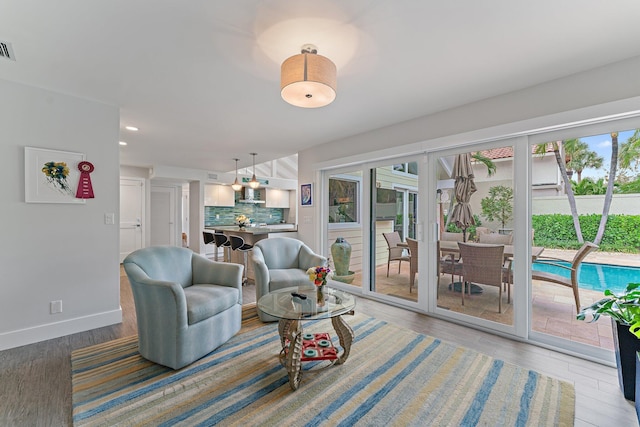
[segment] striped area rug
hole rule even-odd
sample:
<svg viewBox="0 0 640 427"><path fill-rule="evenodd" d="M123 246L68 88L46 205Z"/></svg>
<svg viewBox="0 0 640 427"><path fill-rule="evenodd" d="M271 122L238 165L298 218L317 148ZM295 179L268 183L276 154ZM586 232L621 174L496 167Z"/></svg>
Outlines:
<svg viewBox="0 0 640 427"><path fill-rule="evenodd" d="M95 425L205 426L216 425L261 426L394 426L475 426L572 426L574 421L575 393L572 385L446 342L397 327L364 315L344 316L356 334L349 358L344 365L327 367L311 362L305 363L300 389L290 390L286 373L277 360L280 347L276 324L261 324L253 314L255 307L245 311L242 331L220 348L188 367L175 371L146 361L137 353L137 337L132 336L72 352L73 421L76 426ZM330 321L306 321L305 331L332 331Z"/></svg>

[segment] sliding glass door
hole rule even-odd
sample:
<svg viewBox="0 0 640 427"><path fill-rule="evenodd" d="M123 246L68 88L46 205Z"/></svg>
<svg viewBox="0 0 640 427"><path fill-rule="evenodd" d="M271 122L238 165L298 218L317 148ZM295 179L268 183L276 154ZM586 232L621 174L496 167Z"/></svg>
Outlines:
<svg viewBox="0 0 640 427"><path fill-rule="evenodd" d="M434 168L436 190L434 201L430 204L431 216L435 221L433 229L435 268L432 281L433 293L437 297L436 310L442 315L505 331L511 330L514 324L514 300L524 284L514 284L512 267L518 261L514 254L514 249L518 242L514 234L514 147L510 145L469 147L435 154L430 163ZM494 246L477 246L477 243Z"/></svg>

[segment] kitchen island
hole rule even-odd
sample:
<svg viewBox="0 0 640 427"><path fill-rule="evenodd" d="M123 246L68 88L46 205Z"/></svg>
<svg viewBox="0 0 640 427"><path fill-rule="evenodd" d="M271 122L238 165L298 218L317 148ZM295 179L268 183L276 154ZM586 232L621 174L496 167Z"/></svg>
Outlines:
<svg viewBox="0 0 640 427"><path fill-rule="evenodd" d="M252 226L240 228L237 226L210 226L205 227L205 231L220 231L228 237L232 235L238 236L243 238L246 244L253 245L259 241L271 237L284 237L297 238L297 227L293 224L276 224L272 225L252 227ZM231 257L230 262L244 264L244 253L239 251L231 251ZM250 253L247 253L247 278L253 281L254 277L252 265L250 261Z"/></svg>

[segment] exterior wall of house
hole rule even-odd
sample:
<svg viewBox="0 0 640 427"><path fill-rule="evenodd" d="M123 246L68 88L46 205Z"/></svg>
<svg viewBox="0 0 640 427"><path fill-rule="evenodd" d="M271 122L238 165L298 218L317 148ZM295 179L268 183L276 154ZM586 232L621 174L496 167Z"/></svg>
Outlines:
<svg viewBox="0 0 640 427"><path fill-rule="evenodd" d="M2 174L5 183L0 187L2 218L0 230L4 244L0 265L2 273L2 296L0 300L0 350L14 347L121 322L118 254L119 224L119 110L115 107L11 82L0 79L0 126L2 133L0 156L3 160ZM25 203L25 146L82 153L96 166L91 178L95 197L84 204ZM51 314L50 305L51 301L62 301L62 313ZM105 225L105 214L114 214L115 224Z"/></svg>

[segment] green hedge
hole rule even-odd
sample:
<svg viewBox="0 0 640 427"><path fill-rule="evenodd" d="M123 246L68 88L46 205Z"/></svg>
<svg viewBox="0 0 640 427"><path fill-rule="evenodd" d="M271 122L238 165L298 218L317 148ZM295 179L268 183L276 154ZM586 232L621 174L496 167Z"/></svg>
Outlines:
<svg viewBox="0 0 640 427"><path fill-rule="evenodd" d="M553 215L532 215L532 226L535 231L535 245L553 248L559 248L576 249L580 247L576 235L571 215L551 214ZM604 235L599 247L601 251L636 253L640 253L640 215L609 215ZM584 240L591 241L595 239L601 218L601 214L592 214L588 215L580 215L579 219Z"/></svg>

